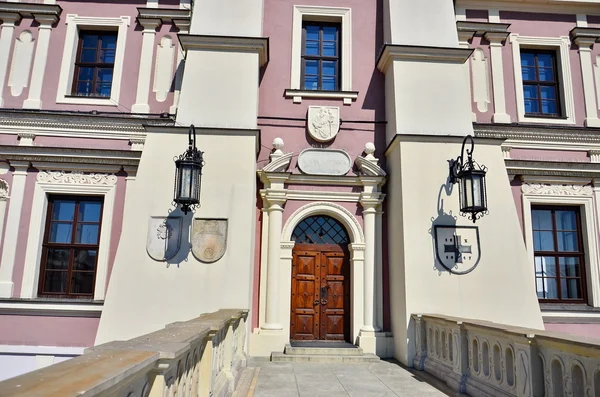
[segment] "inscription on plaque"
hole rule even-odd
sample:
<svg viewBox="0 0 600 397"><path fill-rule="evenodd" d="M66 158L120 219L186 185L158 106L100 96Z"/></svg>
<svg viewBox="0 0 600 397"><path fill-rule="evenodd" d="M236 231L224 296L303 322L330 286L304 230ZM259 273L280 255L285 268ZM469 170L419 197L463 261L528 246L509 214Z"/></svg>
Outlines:
<svg viewBox="0 0 600 397"><path fill-rule="evenodd" d="M311 148L301 152L298 159L298 165L302 172L312 175L326 175L341 176L346 174L352 167L352 161L349 155L344 150L328 149L317 149Z"/></svg>

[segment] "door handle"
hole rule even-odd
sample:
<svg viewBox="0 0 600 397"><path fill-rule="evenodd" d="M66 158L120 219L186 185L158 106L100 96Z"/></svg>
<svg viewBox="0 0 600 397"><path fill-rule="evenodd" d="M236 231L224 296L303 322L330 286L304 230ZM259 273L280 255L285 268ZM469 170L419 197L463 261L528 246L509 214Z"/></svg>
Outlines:
<svg viewBox="0 0 600 397"><path fill-rule="evenodd" d="M325 305L328 303L327 296L327 286L323 286L320 291L321 293L321 305Z"/></svg>

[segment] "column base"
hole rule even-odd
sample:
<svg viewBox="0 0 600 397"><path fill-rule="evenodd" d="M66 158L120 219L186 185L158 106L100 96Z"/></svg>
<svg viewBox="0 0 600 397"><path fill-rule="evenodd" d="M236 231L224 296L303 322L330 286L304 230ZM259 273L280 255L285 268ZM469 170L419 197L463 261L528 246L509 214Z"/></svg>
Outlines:
<svg viewBox="0 0 600 397"><path fill-rule="evenodd" d="M42 101L41 100L33 99L28 99L23 102L23 108L26 109L41 109L42 105Z"/></svg>
<svg viewBox="0 0 600 397"><path fill-rule="evenodd" d="M14 287L14 283L11 281L0 281L0 298L12 298Z"/></svg>
<svg viewBox="0 0 600 397"><path fill-rule="evenodd" d="M256 327L249 337L248 354L254 357L270 357L273 352L283 352L286 346L289 342L289 334L283 330L268 330L257 328Z"/></svg>
<svg viewBox="0 0 600 397"><path fill-rule="evenodd" d="M281 330L284 328L279 324L264 324L260 327L261 330L272 331L276 331Z"/></svg>
<svg viewBox="0 0 600 397"><path fill-rule="evenodd" d="M495 123L505 123L507 124L512 122L511 119L511 118L508 114L502 113L495 113L492 117L492 122Z"/></svg>
<svg viewBox="0 0 600 397"><path fill-rule="evenodd" d="M392 334L389 332L384 332L366 331L360 330L358 338L358 345L363 349L364 353L370 353L375 354L381 358L390 358L394 357L394 342Z"/></svg>
<svg viewBox="0 0 600 397"><path fill-rule="evenodd" d="M600 119L596 118L586 118L584 122L584 125L587 127L600 127Z"/></svg>

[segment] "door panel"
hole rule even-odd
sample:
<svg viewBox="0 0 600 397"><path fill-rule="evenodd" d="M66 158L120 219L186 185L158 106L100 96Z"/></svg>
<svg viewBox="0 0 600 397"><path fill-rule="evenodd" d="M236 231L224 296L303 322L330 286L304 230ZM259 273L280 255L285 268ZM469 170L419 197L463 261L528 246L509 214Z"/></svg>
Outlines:
<svg viewBox="0 0 600 397"><path fill-rule="evenodd" d="M290 331L292 339L303 340L313 340L318 339L319 316L318 305L314 303L319 299L319 295L320 253L315 251L296 251L293 258L292 285L292 298L291 327Z"/></svg>
<svg viewBox="0 0 600 397"><path fill-rule="evenodd" d="M327 294L326 304L321 303L321 317L322 321L321 332L321 339L330 340L344 340L346 328L349 323L346 319L349 313L349 305L347 304L349 292L346 286L348 279L345 273L347 273L346 258L343 252L321 252L321 258L327 273L321 275L321 288L325 287Z"/></svg>

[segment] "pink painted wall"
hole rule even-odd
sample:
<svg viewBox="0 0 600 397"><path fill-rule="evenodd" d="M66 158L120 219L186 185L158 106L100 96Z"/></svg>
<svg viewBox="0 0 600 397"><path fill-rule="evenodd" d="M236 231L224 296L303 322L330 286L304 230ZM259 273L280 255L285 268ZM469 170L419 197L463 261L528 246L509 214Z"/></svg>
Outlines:
<svg viewBox="0 0 600 397"><path fill-rule="evenodd" d="M146 0L130 0L126 2L115 0L97 0L92 2L85 2L57 1L63 9L60 19L55 25L52 30L45 73L46 77L41 96L43 109L73 111L87 111L96 110L101 111L129 113L135 101L140 60L142 37L142 28L136 23L137 7L146 7ZM112 17L129 16L131 20L127 35L121 90L118 106L56 104L56 99L59 78L64 48L64 44L67 28L65 21L68 14L75 14L79 16L102 17ZM158 102L152 90L152 79L149 89L150 113L157 113L168 112L173 102L173 94L172 89L165 102ZM7 84L3 88L4 107L9 108L22 108L24 100L28 98L29 88L25 88L20 96L13 97ZM172 24L165 24L159 29L155 39L155 48L165 34L172 35L177 54L179 44L176 38L177 29ZM37 24L33 19L27 18L22 20L15 30L15 38L18 38L23 30L30 30L37 41L38 33ZM160 7L179 8L179 2L174 0L161 1ZM176 70L176 55L173 62L173 76ZM12 62L13 49L10 50L9 68ZM151 66L155 65L154 58Z"/></svg>
<svg viewBox="0 0 600 397"><path fill-rule="evenodd" d="M544 324L546 330L549 331L558 332L583 337L596 339L600 340L600 324L569 324L549 323Z"/></svg>
<svg viewBox="0 0 600 397"><path fill-rule="evenodd" d="M34 316L2 315L0 318L0 344L9 345L42 346L71 347L88 347L93 346L99 322L99 318L64 317L46 316Z"/></svg>

